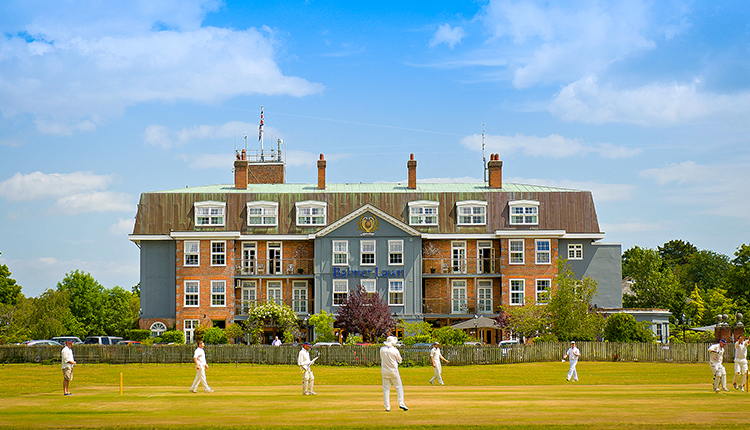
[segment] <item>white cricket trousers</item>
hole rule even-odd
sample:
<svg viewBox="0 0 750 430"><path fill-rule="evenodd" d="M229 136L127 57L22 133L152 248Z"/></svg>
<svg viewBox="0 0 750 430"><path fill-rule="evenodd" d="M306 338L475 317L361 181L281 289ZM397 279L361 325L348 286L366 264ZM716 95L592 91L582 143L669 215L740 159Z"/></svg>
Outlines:
<svg viewBox="0 0 750 430"><path fill-rule="evenodd" d="M436 380L440 385L444 385L444 383L441 376L442 370L441 364L437 364L436 366L433 366L434 372L434 374L430 381L432 384Z"/></svg>
<svg viewBox="0 0 750 430"><path fill-rule="evenodd" d="M384 405L387 410L390 410L390 389L392 384L396 388L398 401L400 407L405 407L404 394L399 372L382 372L383 396Z"/></svg>
<svg viewBox="0 0 750 430"><path fill-rule="evenodd" d="M197 389L199 384L202 384L206 392L211 390L207 382L205 372L205 367L201 366L200 368L196 368L196 376L190 390L195 392Z"/></svg>
<svg viewBox="0 0 750 430"><path fill-rule="evenodd" d="M569 380L578 381L578 377L576 368L577 364L577 360L573 361L574 360L570 360L570 366L566 379Z"/></svg>

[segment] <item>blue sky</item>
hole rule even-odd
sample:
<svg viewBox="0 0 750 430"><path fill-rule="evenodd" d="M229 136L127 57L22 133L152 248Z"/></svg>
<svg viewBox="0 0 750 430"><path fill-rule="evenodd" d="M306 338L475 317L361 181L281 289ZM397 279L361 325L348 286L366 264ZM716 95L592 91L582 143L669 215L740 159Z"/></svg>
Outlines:
<svg viewBox="0 0 750 430"><path fill-rule="evenodd" d="M0 2L0 263L7 265L27 296L37 296L76 268L90 273L106 287L136 285L139 277L138 248L128 240L140 192L233 182L233 155L247 133L250 149L256 149L260 106L265 106L266 144L284 138L289 183L315 183L317 178L315 163L320 153L326 154L328 182L390 182L406 180L408 154L415 153L418 181L482 181L481 132L485 123L487 154L499 152L505 181L592 190L605 241L653 248L675 238L730 256L750 235L750 13L744 1L430 1L404 2L266 1L11 1Z"/></svg>

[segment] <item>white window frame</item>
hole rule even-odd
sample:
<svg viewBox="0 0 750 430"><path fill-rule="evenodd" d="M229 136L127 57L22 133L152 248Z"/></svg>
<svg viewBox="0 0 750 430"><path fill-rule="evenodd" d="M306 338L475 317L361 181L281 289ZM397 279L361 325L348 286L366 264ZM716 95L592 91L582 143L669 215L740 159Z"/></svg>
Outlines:
<svg viewBox="0 0 750 430"><path fill-rule="evenodd" d="M388 279L388 302L389 306L404 306L404 301L405 283L403 279Z"/></svg>
<svg viewBox="0 0 750 430"><path fill-rule="evenodd" d="M457 225L462 226L473 226L486 225L486 217L487 201L481 201L469 200L467 201L461 201L456 203L456 217Z"/></svg>
<svg viewBox="0 0 750 430"><path fill-rule="evenodd" d="M150 325L151 337L158 337L162 334L168 330L167 325L160 321L156 321Z"/></svg>
<svg viewBox="0 0 750 430"><path fill-rule="evenodd" d="M418 201L414 201L408 202L409 214L409 225L420 226L437 226L439 221L438 216L439 202L422 200Z"/></svg>
<svg viewBox="0 0 750 430"><path fill-rule="evenodd" d="M334 279L332 286L332 306L340 306L344 304L348 299L349 288L347 279Z"/></svg>
<svg viewBox="0 0 750 430"><path fill-rule="evenodd" d="M579 243L574 244L568 244L568 250L567 254L568 256L568 260L583 260L583 245Z"/></svg>
<svg viewBox="0 0 750 430"><path fill-rule="evenodd" d="M514 265L521 265L525 264L525 239L508 239L508 246L509 264ZM517 246L519 243L521 248L520 252L518 249L514 249L514 243ZM520 261L516 258L520 255Z"/></svg>
<svg viewBox="0 0 750 430"><path fill-rule="evenodd" d="M241 280L241 306L242 314L248 313L251 307L255 306L258 302L257 283L255 280Z"/></svg>
<svg viewBox="0 0 750 430"><path fill-rule="evenodd" d="M226 307L227 300L226 295L227 295L226 280L211 280L211 307Z"/></svg>
<svg viewBox="0 0 750 430"><path fill-rule="evenodd" d="M242 242L242 255L241 266L243 274L256 274L256 267L258 258L257 253L258 245L257 247L257 242Z"/></svg>
<svg viewBox="0 0 750 430"><path fill-rule="evenodd" d="M198 319L187 319L183 321L183 329L185 337L185 343L195 343L195 332L196 328L200 326L200 323Z"/></svg>
<svg viewBox="0 0 750 430"><path fill-rule="evenodd" d="M246 206L247 208L247 225L255 227L273 227L278 225L278 202L264 201L256 201L252 202L248 202Z"/></svg>
<svg viewBox="0 0 750 430"><path fill-rule="evenodd" d="M211 247L210 251L211 255L211 266L226 266L227 256L227 246L226 241L212 240L210 245ZM221 245L221 251L215 250L214 245ZM217 263L217 259L221 259L221 263Z"/></svg>
<svg viewBox="0 0 750 430"><path fill-rule="evenodd" d="M464 314L468 312L467 280L462 279L453 279L451 282L451 314Z"/></svg>
<svg viewBox="0 0 750 430"><path fill-rule="evenodd" d="M283 242L266 242L266 253L267 261L266 274L282 274L284 269L283 264ZM272 258L272 253L274 255Z"/></svg>
<svg viewBox="0 0 750 430"><path fill-rule="evenodd" d="M535 239L535 264L540 265L551 265L551 239ZM546 242L546 250L543 248Z"/></svg>
<svg viewBox="0 0 750 430"><path fill-rule="evenodd" d="M451 241L451 273L459 273L463 274L467 273L467 242L463 241Z"/></svg>
<svg viewBox="0 0 750 430"><path fill-rule="evenodd" d="M194 224L198 227L216 227L225 225L226 204L225 202L211 201L194 202Z"/></svg>
<svg viewBox="0 0 750 430"><path fill-rule="evenodd" d="M552 283L551 279L536 279L535 294L535 300L536 304L544 305L549 303L551 296L551 287ZM541 295L546 294L546 299Z"/></svg>
<svg viewBox="0 0 750 430"><path fill-rule="evenodd" d="M327 224L327 203L319 201L303 201L295 203L296 223L297 226L323 226Z"/></svg>
<svg viewBox="0 0 750 430"><path fill-rule="evenodd" d="M477 313L494 313L493 294L493 282L491 279L485 280L481 279L477 281L477 294L478 306Z"/></svg>
<svg viewBox="0 0 750 430"><path fill-rule="evenodd" d="M184 246L183 259L185 267L200 267L200 241L188 241L184 241ZM189 257L194 257L196 263L188 263Z"/></svg>
<svg viewBox="0 0 750 430"><path fill-rule="evenodd" d="M403 266L404 264L404 240L388 240L388 244L389 256L388 265Z"/></svg>
<svg viewBox="0 0 750 430"><path fill-rule="evenodd" d="M360 265L365 266L376 266L376 252L377 246L375 240L360 240ZM371 257L372 261L365 261L365 256Z"/></svg>
<svg viewBox="0 0 750 430"><path fill-rule="evenodd" d="M361 279L360 281L360 285L361 285L365 293L371 294L373 293L377 293L377 283L376 279Z"/></svg>
<svg viewBox="0 0 750 430"><path fill-rule="evenodd" d="M283 288L282 281L268 281L266 287L266 299L267 303L272 303L283 304Z"/></svg>
<svg viewBox="0 0 750 430"><path fill-rule="evenodd" d="M348 266L349 257L348 248L349 240L332 240L332 266Z"/></svg>
<svg viewBox="0 0 750 430"><path fill-rule="evenodd" d="M509 202L509 221L510 225L539 225L539 201L523 200L518 200Z"/></svg>
<svg viewBox="0 0 750 430"><path fill-rule="evenodd" d="M525 303L525 279L509 279L509 290L510 306L523 306Z"/></svg>
<svg viewBox="0 0 750 430"><path fill-rule="evenodd" d="M200 307L200 280L184 280L184 307ZM189 303L189 298L191 303L194 298L194 304Z"/></svg>
<svg viewBox="0 0 750 430"><path fill-rule="evenodd" d="M309 309L308 304L308 286L307 281L293 281L292 286L292 307L296 314L307 314Z"/></svg>

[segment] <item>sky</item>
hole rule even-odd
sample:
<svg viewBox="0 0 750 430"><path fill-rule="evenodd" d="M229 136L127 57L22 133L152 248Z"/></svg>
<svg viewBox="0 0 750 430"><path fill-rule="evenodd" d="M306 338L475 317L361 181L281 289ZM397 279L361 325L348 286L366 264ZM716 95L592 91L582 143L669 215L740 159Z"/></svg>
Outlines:
<svg viewBox="0 0 750 430"><path fill-rule="evenodd" d="M325 154L328 183L406 181L408 154L415 154L418 182L483 182L482 135L485 131L486 155L499 153L505 182L591 190L606 243L655 248L675 238L732 258L739 245L750 242L750 11L743 1L412 1L282 1L251 2L206 0L65 1L10 0L0 3L0 264L7 265L26 296L38 296L76 269L89 273L107 289L118 285L128 290L139 282L139 249L130 240L140 193L231 182L235 149L256 150L261 105L265 114L264 150L282 138L289 183L316 183L318 154Z"/></svg>

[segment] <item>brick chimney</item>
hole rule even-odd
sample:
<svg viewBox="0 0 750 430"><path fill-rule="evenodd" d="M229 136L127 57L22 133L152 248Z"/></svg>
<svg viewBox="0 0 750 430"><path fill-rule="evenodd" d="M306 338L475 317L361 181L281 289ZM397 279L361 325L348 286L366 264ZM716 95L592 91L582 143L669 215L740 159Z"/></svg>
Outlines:
<svg viewBox="0 0 750 430"><path fill-rule="evenodd" d="M326 163L324 159L324 155L320 153L320 158L317 162L318 172L318 189L325 189L326 187L325 175Z"/></svg>
<svg viewBox="0 0 750 430"><path fill-rule="evenodd" d="M499 158L499 154L491 154L490 161L488 162L489 178L489 188L502 188L502 166L503 162Z"/></svg>
<svg viewBox="0 0 750 430"><path fill-rule="evenodd" d="M247 189L248 181L248 162L246 159L246 152L244 148L241 153L237 153L237 159L234 163L235 183L235 189Z"/></svg>
<svg viewBox="0 0 750 430"><path fill-rule="evenodd" d="M409 161L407 162L408 174L408 189L416 189L416 185L417 181L416 172L417 161L414 158L414 154L411 152Z"/></svg>

